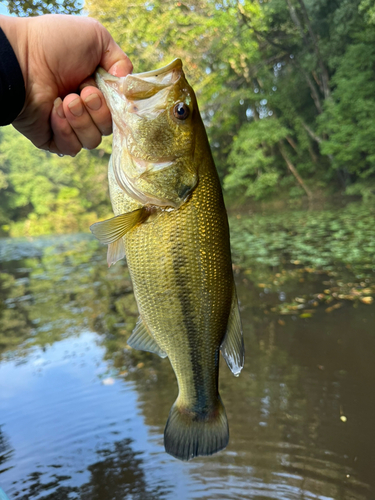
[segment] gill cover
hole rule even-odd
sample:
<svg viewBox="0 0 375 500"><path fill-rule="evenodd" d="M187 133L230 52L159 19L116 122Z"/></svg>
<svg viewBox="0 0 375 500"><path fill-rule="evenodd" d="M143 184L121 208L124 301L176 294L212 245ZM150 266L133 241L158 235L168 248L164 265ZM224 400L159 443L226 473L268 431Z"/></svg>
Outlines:
<svg viewBox="0 0 375 500"><path fill-rule="evenodd" d="M195 136L194 117L197 106L194 91L187 82L183 73L181 59L176 59L165 67L154 71L130 75L120 78L110 75L101 68L97 70L96 81L105 98L113 119L113 135L112 162L114 175L117 183L130 197L144 205L149 204L164 207L178 208L188 197L198 182L198 169L194 162Z"/></svg>

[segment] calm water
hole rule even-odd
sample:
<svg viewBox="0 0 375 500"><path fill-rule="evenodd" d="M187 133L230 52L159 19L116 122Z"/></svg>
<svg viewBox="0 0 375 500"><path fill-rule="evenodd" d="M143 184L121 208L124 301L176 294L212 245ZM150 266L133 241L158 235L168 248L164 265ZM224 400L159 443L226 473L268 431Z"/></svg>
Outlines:
<svg viewBox="0 0 375 500"><path fill-rule="evenodd" d="M137 319L137 311L126 266L120 263L108 270L105 261L105 249L87 236L36 239L32 241L2 240L0 246L0 483L11 499L89 500L162 499L352 500L373 500L375 496L375 305L345 299L335 309L315 298L329 285L331 277L309 272L276 284L271 289L253 279L249 271L237 270L236 277L241 306L247 357L245 368L238 379L233 377L223 362L221 367L220 388L229 419L231 437L227 449L212 457L196 459L188 463L179 462L164 452L163 431L170 407L177 394L175 378L167 360L127 348L126 341ZM297 297L300 303L285 314L280 305L289 303Z"/></svg>

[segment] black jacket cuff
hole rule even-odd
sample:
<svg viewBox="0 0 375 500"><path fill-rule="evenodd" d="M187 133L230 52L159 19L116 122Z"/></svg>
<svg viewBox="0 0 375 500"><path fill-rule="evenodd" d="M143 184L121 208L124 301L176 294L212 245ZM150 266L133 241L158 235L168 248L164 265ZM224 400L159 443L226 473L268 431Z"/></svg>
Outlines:
<svg viewBox="0 0 375 500"><path fill-rule="evenodd" d="M0 27L0 125L7 125L13 122L21 111L25 101L25 87L23 77L20 66L13 50L9 42L4 33Z"/></svg>

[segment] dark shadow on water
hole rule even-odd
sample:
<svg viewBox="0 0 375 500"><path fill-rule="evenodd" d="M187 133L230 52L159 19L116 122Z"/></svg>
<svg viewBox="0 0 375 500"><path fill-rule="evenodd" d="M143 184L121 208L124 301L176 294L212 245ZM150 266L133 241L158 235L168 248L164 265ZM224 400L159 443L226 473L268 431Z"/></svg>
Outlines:
<svg viewBox="0 0 375 500"><path fill-rule="evenodd" d="M23 481L21 492L14 491L13 497L19 500L29 500L33 498L43 498L43 500L70 500L75 497L84 500L102 500L106 499L117 500L151 500L164 499L169 490L168 486L164 485L151 488L147 485L143 461L139 454L132 449L132 439L126 439L119 442L115 442L113 447L97 451L99 460L88 467L90 474L90 481L79 487L61 486L61 483L69 481L70 477L58 472L46 478L39 471L29 475L27 479ZM54 493L49 493L52 489Z"/></svg>
<svg viewBox="0 0 375 500"><path fill-rule="evenodd" d="M7 438L6 437L3 433L1 423L0 425L0 474L5 471L8 470L6 466L6 462L11 458L14 452L14 450L12 450Z"/></svg>

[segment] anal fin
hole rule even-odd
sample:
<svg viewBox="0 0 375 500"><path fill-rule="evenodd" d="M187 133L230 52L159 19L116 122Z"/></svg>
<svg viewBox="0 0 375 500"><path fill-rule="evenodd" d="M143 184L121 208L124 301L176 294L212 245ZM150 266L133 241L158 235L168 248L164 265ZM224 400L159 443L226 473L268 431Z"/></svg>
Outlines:
<svg viewBox="0 0 375 500"><path fill-rule="evenodd" d="M167 355L159 346L156 341L152 336L147 326L143 321L140 316L133 331L128 341L128 345L135 349L154 353L158 355L162 358L168 357Z"/></svg>
<svg viewBox="0 0 375 500"><path fill-rule="evenodd" d="M221 346L221 352L228 366L234 375L238 376L242 369L244 364L244 345L240 315L237 296L235 287L233 288L231 309L228 321L227 331Z"/></svg>

